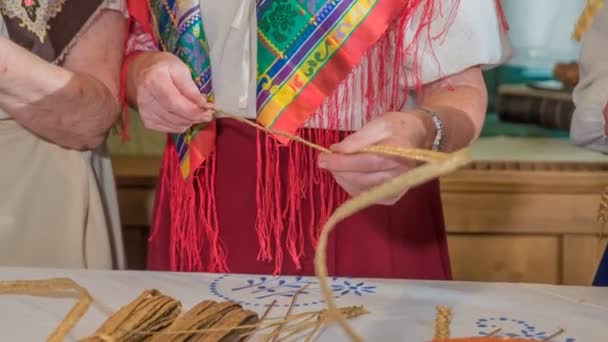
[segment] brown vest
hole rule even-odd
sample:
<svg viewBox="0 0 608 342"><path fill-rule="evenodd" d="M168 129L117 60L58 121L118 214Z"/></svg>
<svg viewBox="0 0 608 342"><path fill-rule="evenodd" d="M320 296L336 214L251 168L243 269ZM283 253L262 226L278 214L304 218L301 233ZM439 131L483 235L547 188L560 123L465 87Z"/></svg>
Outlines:
<svg viewBox="0 0 608 342"><path fill-rule="evenodd" d="M0 0L0 8L11 40L49 62L60 62L71 45L85 26L94 18L104 0Z"/></svg>

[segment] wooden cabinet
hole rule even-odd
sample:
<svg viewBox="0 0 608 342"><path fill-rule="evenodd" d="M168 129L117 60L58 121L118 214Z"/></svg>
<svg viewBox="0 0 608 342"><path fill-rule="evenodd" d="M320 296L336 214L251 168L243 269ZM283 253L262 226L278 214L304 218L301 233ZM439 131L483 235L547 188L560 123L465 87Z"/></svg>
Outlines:
<svg viewBox="0 0 608 342"><path fill-rule="evenodd" d="M605 240L600 237L603 228L596 221L601 192L608 184L608 172L604 171L605 166L571 165L543 163L535 165L520 164L516 166L492 165L478 163L469 168L442 179L442 195L454 278L460 280L549 283L558 284L583 285L589 284L595 271ZM126 157L118 156L113 158L117 178L120 207L130 268L141 269L145 266L146 243L153 204L154 193L160 161L158 157Z"/></svg>
<svg viewBox="0 0 608 342"><path fill-rule="evenodd" d="M560 267L558 262L560 255L560 242L557 236L532 236L487 234L482 235L462 234L449 234L449 245L454 277L461 280L493 281L498 282L517 282L556 283L560 282Z"/></svg>
<svg viewBox="0 0 608 342"><path fill-rule="evenodd" d="M603 227L596 220L602 191L608 183L608 173L603 170L603 166L584 167L571 165L562 165L560 172L558 165L544 164L524 168L499 170L492 168L463 170L442 179L442 196L454 277L460 280L527 282L579 285L589 285L594 274L606 240L601 237Z"/></svg>
<svg viewBox="0 0 608 342"><path fill-rule="evenodd" d="M112 158L115 171L120 212L123 229L128 268L140 270L145 268L145 263L147 255L147 243L152 217L155 189L161 160L157 157L143 157L121 156Z"/></svg>

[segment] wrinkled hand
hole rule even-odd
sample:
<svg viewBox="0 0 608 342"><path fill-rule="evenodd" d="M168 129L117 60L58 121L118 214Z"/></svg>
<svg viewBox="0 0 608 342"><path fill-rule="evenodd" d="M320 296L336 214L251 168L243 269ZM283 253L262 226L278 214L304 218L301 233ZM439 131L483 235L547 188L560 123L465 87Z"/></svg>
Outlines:
<svg viewBox="0 0 608 342"><path fill-rule="evenodd" d="M136 82L138 111L146 128L157 131L171 133L184 133L191 125L211 121L213 117L213 104L207 102L207 98L199 92L198 88L192 78L189 68L177 57L171 54L163 52L146 54L138 69Z"/></svg>
<svg viewBox="0 0 608 342"><path fill-rule="evenodd" d="M330 147L332 154L321 154L318 161L319 167L330 171L340 186L351 196L355 196L368 189L406 172L413 167L415 162L394 157L374 154L356 153L365 147L373 145L384 145L408 148L423 148L427 140L424 122L421 116L414 113L388 112L370 122L358 131L337 144ZM383 200L380 204L391 205L395 203L408 191L404 190L397 196Z"/></svg>

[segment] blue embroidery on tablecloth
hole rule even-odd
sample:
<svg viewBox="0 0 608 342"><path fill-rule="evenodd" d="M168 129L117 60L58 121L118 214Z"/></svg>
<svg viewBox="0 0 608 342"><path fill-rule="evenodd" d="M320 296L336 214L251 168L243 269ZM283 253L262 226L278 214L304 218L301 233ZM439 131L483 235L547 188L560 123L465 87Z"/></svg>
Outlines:
<svg viewBox="0 0 608 342"><path fill-rule="evenodd" d="M277 306L288 307L291 303L293 296L300 290L298 300L293 306L300 307L312 306L326 303L321 298L319 290L319 282L314 278L307 278L299 276L289 277L255 276L250 278L246 278L227 275L222 275L215 279L210 285L209 289L212 294L223 300L229 300L237 302L243 305L256 307L263 306L267 307L275 300ZM360 297L375 294L377 286L361 281L335 277L330 279L330 288L336 299L348 296Z"/></svg>
<svg viewBox="0 0 608 342"><path fill-rule="evenodd" d="M494 336L501 337L521 338L528 339L542 340L553 334L557 330L555 327L551 327L553 331L546 329L540 329L534 324L525 320L503 317L489 317L487 318L481 318L476 321L476 328L477 326L479 336L486 336L494 332L498 329L502 329ZM576 342L576 339L572 337L563 337L559 336L551 340L555 342Z"/></svg>

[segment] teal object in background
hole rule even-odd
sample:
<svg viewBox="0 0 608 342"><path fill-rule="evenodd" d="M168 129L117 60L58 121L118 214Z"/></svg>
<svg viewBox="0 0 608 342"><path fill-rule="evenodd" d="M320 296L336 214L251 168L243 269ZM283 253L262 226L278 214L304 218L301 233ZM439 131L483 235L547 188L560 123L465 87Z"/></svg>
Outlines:
<svg viewBox="0 0 608 342"><path fill-rule="evenodd" d="M529 124L507 123L499 120L498 115L494 112L489 112L486 117L486 119L480 137L493 137L500 136L515 137L538 138L546 138L569 139L569 131L547 129L537 125Z"/></svg>
<svg viewBox="0 0 608 342"><path fill-rule="evenodd" d="M549 129L532 124L524 124L504 122L500 121L496 112L496 106L497 90L500 84L518 84L527 83L535 81L544 81L554 79L552 73L548 73L541 69L536 69L508 65L489 70L484 72L484 77L488 91L488 113L481 133L481 137L493 137L497 136L518 137L533 137L569 139L569 132L563 130Z"/></svg>
<svg viewBox="0 0 608 342"><path fill-rule="evenodd" d="M549 72L545 69L537 69L521 67L519 66L506 65L490 70L484 71L483 75L488 92L488 110L492 112L496 110L496 100L498 87L502 84L523 84L540 81L555 80L551 72Z"/></svg>
<svg viewBox="0 0 608 342"><path fill-rule="evenodd" d="M585 0L508 0L503 2L506 17L510 25L509 35L513 48L513 56L505 65L483 72L488 91L488 115L481 134L484 137L502 136L517 137L546 137L568 139L568 131L548 129L532 124L505 123L500 121L496 113L497 88L502 84L524 84L533 82L553 80L553 66L557 63L565 63L576 61L579 52L580 44L572 40L572 33L577 19L585 5Z"/></svg>

